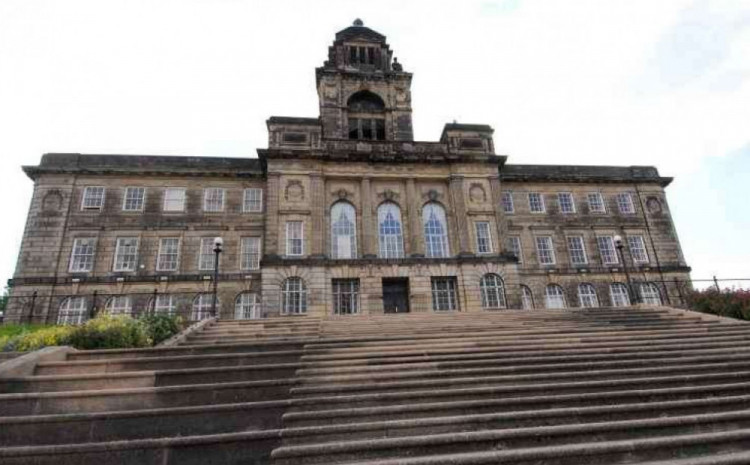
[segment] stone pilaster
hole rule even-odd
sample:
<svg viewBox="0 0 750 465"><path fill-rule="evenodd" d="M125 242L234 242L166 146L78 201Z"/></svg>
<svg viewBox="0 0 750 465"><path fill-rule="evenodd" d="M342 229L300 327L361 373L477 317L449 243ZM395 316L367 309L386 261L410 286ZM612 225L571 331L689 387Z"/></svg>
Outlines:
<svg viewBox="0 0 750 465"><path fill-rule="evenodd" d="M362 202L361 211L362 209L361 218L362 232L361 236L362 240L361 250L364 258L377 257L377 220L375 217L376 213L373 208L372 201L372 194L370 176L364 176L361 182L361 196Z"/></svg>
<svg viewBox="0 0 750 465"><path fill-rule="evenodd" d="M310 173L311 206L311 217L310 226L311 226L310 235L311 241L310 256L321 256L326 255L325 246L325 235L326 231L324 219L326 215L325 194L324 178L319 174L315 173Z"/></svg>
<svg viewBox="0 0 750 465"><path fill-rule="evenodd" d="M414 178L407 179L406 199L408 214L410 235L409 240L409 252L412 257L424 257L424 245L423 230L420 217L419 198L416 187Z"/></svg>
<svg viewBox="0 0 750 465"><path fill-rule="evenodd" d="M266 196L266 210L264 242L264 254L270 256L277 256L279 253L279 215L280 177L278 173L268 173L267 177Z"/></svg>
<svg viewBox="0 0 750 465"><path fill-rule="evenodd" d="M452 202L455 228L457 232L459 240L459 248L458 255L473 255L471 251L469 235L469 227L467 219L465 198L464 193L464 176L458 175L451 175L449 188L450 196Z"/></svg>
<svg viewBox="0 0 750 465"><path fill-rule="evenodd" d="M497 230L497 236L496 240L497 244L497 251L502 252L506 251L506 245L505 241L507 234L507 220L502 205L502 193L499 176L490 176L491 200L495 214Z"/></svg>

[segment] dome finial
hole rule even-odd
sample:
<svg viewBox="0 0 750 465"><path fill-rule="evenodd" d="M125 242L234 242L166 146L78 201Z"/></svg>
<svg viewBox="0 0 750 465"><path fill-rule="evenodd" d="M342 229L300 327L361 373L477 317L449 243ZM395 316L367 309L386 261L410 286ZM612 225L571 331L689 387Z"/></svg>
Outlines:
<svg viewBox="0 0 750 465"><path fill-rule="evenodd" d="M365 24L363 22L360 18L356 18L353 23L353 26L361 27Z"/></svg>

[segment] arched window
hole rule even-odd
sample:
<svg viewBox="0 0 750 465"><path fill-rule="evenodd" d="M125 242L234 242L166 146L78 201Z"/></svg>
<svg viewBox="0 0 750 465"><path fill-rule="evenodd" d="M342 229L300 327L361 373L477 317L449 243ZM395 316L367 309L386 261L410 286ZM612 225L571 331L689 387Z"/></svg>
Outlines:
<svg viewBox="0 0 750 465"><path fill-rule="evenodd" d="M331 208L331 257L337 259L349 259L356 258L357 254L356 249L356 215L354 207L350 204L346 202L337 202Z"/></svg>
<svg viewBox="0 0 750 465"><path fill-rule="evenodd" d="M529 310L534 309L534 305L533 294L531 290L528 286L521 285L521 298L522 308Z"/></svg>
<svg viewBox="0 0 750 465"><path fill-rule="evenodd" d="M650 305L662 305L661 296L659 290L653 283L640 283L640 295L642 303Z"/></svg>
<svg viewBox="0 0 750 465"><path fill-rule="evenodd" d="M493 309L506 308L504 285L502 278L496 274L489 273L482 276L480 281L481 301L483 309Z"/></svg>
<svg viewBox="0 0 750 465"><path fill-rule="evenodd" d="M610 286L610 293L612 305L615 307L619 307L630 306L630 300L629 293L627 288L625 284L619 283L612 283Z"/></svg>
<svg viewBox="0 0 750 465"><path fill-rule="evenodd" d="M385 202L378 207L379 252L380 258L403 258L404 255L400 208L394 202Z"/></svg>
<svg viewBox="0 0 750 465"><path fill-rule="evenodd" d="M367 90L363 90L354 94L349 98L347 103L348 111L348 131L349 139L358 140L385 140L385 105L382 99L376 94Z"/></svg>
<svg viewBox="0 0 750 465"><path fill-rule="evenodd" d="M175 298L170 294L159 294L154 298L156 299L152 298L149 304L148 308L155 314L168 315L174 315L176 311L176 307Z"/></svg>
<svg viewBox="0 0 750 465"><path fill-rule="evenodd" d="M307 289L302 279L298 277L290 277L283 282L282 289L282 303L281 314L304 314L307 310Z"/></svg>
<svg viewBox="0 0 750 465"><path fill-rule="evenodd" d="M62 325L74 325L81 324L86 319L87 311L87 300L83 297L69 297L64 299L61 303L58 311L57 324Z"/></svg>
<svg viewBox="0 0 750 465"><path fill-rule="evenodd" d="M578 285L578 294L580 307L587 308L594 308L599 306L597 295L594 286L587 283L583 283Z"/></svg>
<svg viewBox="0 0 750 465"><path fill-rule="evenodd" d="M242 319L259 319L262 317L260 311L260 306L258 301L257 294L246 292L238 295L235 304L235 313L234 318L239 320Z"/></svg>
<svg viewBox="0 0 750 465"><path fill-rule="evenodd" d="M563 289L559 285L551 284L546 286L545 293L545 302L546 308L551 309L561 309L566 307L565 303L565 299Z"/></svg>
<svg viewBox="0 0 750 465"><path fill-rule="evenodd" d="M132 305L130 296L126 295L116 295L118 296L113 296L108 299L105 305L105 312L111 315L132 315Z"/></svg>
<svg viewBox="0 0 750 465"><path fill-rule="evenodd" d="M422 212L422 216L425 239L425 251L427 257L445 257L449 256L448 240L447 235L447 226L445 212L442 206L433 202L425 205Z"/></svg>
<svg viewBox="0 0 750 465"><path fill-rule="evenodd" d="M196 321L210 318L212 316L213 298L213 293L203 293L196 296L193 302L191 320ZM220 313L220 302L217 295L216 310L216 314Z"/></svg>

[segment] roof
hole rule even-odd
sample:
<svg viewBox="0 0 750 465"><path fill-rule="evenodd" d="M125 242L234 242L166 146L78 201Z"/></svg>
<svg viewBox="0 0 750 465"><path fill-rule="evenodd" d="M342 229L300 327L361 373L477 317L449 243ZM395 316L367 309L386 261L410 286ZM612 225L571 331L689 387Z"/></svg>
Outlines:
<svg viewBox="0 0 750 465"><path fill-rule="evenodd" d="M266 123L271 124L282 124L305 125L310 125L321 126L320 118L299 117L277 116L271 116Z"/></svg>
<svg viewBox="0 0 750 465"><path fill-rule="evenodd" d="M562 182L594 182L598 181L611 182L656 182L665 188L674 178L660 176L657 169L652 166L616 166L594 165L526 165L506 164L500 171L500 180L511 181L539 181Z"/></svg>
<svg viewBox="0 0 750 465"><path fill-rule="evenodd" d="M462 131L483 132L492 134L494 131L492 127L488 125L484 124L463 124L453 122L455 123L446 123L441 133L440 140L443 140L447 131Z"/></svg>
<svg viewBox="0 0 750 465"><path fill-rule="evenodd" d="M50 173L118 174L125 173L150 174L175 174L201 176L212 175L251 176L263 174L262 161L256 158L236 158L181 156L126 155L66 153L49 153L42 156L39 166L24 166L23 170L30 178L35 179L39 174Z"/></svg>
<svg viewBox="0 0 750 465"><path fill-rule="evenodd" d="M359 37L364 37L364 38L379 42L385 42L387 37L369 28L362 25L357 25L355 21L355 25L350 26L336 33L335 40L340 41L348 40Z"/></svg>

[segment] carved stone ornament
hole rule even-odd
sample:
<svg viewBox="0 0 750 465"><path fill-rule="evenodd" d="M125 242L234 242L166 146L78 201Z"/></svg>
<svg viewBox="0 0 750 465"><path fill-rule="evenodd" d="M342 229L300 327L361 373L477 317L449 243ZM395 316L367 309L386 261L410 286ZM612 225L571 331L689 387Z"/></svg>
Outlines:
<svg viewBox="0 0 750 465"><path fill-rule="evenodd" d="M662 209L661 202L655 197L649 197L647 200L646 204L647 208L650 213L661 213Z"/></svg>
<svg viewBox="0 0 750 465"><path fill-rule="evenodd" d="M62 206L63 197L59 189L50 189L44 196L42 202L42 211L48 216L58 214Z"/></svg>
<svg viewBox="0 0 750 465"><path fill-rule="evenodd" d="M305 195L304 188L301 181L297 180L289 180L286 186L285 193L285 198L287 201L296 202L302 201L305 199Z"/></svg>
<svg viewBox="0 0 750 465"><path fill-rule="evenodd" d="M469 198L472 203L486 203L486 193L482 185L478 183L471 184L469 191Z"/></svg>
<svg viewBox="0 0 750 465"><path fill-rule="evenodd" d="M338 96L338 89L335 82L324 82L323 93L325 98L331 100L336 100Z"/></svg>
<svg viewBox="0 0 750 465"><path fill-rule="evenodd" d="M399 199L400 195L396 192L390 189L385 189L384 191L378 194L378 197L384 200L392 201L397 200Z"/></svg>
<svg viewBox="0 0 750 465"><path fill-rule="evenodd" d="M353 196L353 194L345 189L341 188L334 192L334 196L341 200L345 200L351 196Z"/></svg>
<svg viewBox="0 0 750 465"><path fill-rule="evenodd" d="M430 189L426 194L427 198L432 201L436 201L442 197L442 195L435 189Z"/></svg>

